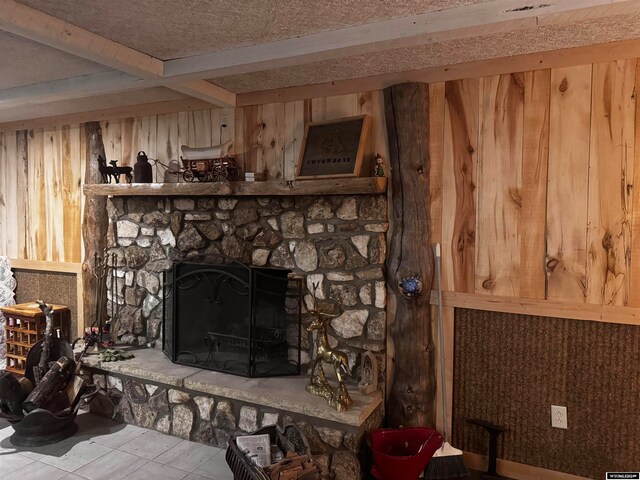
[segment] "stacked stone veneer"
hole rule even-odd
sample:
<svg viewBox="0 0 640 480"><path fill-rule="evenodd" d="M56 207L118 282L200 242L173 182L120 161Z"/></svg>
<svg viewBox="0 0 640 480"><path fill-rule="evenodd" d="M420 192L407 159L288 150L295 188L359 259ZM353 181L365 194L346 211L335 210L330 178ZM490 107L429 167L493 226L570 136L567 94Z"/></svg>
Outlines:
<svg viewBox="0 0 640 480"><path fill-rule="evenodd" d="M306 277L306 285L319 284L317 295L321 302L340 303L344 312L331 323L330 342L348 354L355 383L363 351L370 350L378 356L380 376L384 380L384 354L386 330L384 264L386 256L385 233L388 227L385 195L356 195L345 196L253 197L249 198L211 197L184 198L180 197L112 197L108 204L109 223L108 240L109 252L117 254L118 262L116 298L112 299L120 306L118 335L121 340L136 345L161 346L162 298L162 272L171 268L173 262L192 257L220 253L252 265L286 267ZM308 365L313 353L313 338L304 331L301 343L303 364ZM304 304L312 306L311 296L307 293ZM297 341L297 335L291 335L290 341Z"/></svg>
<svg viewBox="0 0 640 480"><path fill-rule="evenodd" d="M362 426L356 427L338 424L257 405L187 390L163 384L146 382L131 378L90 369L89 376L102 389L90 404L91 411L100 415L187 439L226 448L229 439L238 435L245 435L267 425L297 425L305 435L312 454L323 469L323 478L339 480L358 480L368 468L371 460L367 458L364 446L367 434L382 424L382 407L374 411Z"/></svg>

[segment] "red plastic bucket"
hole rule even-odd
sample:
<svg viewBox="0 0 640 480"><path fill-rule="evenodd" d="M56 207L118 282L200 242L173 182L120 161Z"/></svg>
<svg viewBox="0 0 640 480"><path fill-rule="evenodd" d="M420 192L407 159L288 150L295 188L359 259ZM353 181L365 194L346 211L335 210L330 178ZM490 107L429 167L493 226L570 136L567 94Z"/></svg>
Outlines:
<svg viewBox="0 0 640 480"><path fill-rule="evenodd" d="M443 438L436 430L425 427L415 427L400 429L379 429L372 432L369 437L374 463L371 472L374 477L380 480L416 480L426 467L435 452L442 444Z"/></svg>

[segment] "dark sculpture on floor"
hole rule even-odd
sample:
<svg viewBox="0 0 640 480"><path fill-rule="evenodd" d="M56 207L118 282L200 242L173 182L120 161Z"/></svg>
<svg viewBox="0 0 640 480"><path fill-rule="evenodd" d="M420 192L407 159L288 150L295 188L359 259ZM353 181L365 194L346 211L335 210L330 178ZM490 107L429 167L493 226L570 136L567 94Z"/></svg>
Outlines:
<svg viewBox="0 0 640 480"><path fill-rule="evenodd" d="M113 178L116 184L120 183L120 176L125 175L129 183L131 183L133 178L132 171L132 167L126 166L117 166L117 160L112 160L109 162L112 166L107 166L106 160L99 154L97 159L99 166L99 170L102 176L103 183L111 183L111 179Z"/></svg>

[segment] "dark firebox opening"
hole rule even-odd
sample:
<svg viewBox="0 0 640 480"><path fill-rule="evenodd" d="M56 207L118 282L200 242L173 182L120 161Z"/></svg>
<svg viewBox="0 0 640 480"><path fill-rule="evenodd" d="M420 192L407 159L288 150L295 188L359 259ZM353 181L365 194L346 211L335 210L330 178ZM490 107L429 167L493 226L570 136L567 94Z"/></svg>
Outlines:
<svg viewBox="0 0 640 480"><path fill-rule="evenodd" d="M291 271L286 269L249 266L224 256L217 256L204 263L189 261L174 264L173 268L164 274L165 295L164 300L163 351L174 363L250 377L296 375L300 373L300 352L302 283L301 279L288 278Z"/></svg>

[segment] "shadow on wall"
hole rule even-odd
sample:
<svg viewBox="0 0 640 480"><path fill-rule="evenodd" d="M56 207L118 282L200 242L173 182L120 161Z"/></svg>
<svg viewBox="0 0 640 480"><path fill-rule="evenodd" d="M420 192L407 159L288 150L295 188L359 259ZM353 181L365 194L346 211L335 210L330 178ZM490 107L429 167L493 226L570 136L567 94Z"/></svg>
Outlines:
<svg viewBox="0 0 640 480"><path fill-rule="evenodd" d="M638 471L640 467L640 444L637 440L637 433L640 429L640 417L637 413L640 406L640 326L623 325L460 309L456 309L455 330L453 444L467 451L486 454L489 439L481 428L465 423L464 418L480 418L509 428L499 440L497 457L516 462L592 478L604 478L606 471ZM550 427L550 408L551 404L567 406L568 430Z"/></svg>

